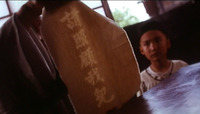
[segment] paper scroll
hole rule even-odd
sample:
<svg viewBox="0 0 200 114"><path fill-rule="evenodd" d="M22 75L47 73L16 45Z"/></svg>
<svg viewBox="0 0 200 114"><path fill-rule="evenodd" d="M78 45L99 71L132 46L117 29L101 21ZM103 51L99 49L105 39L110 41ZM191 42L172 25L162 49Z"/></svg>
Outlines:
<svg viewBox="0 0 200 114"><path fill-rule="evenodd" d="M132 48L129 40L126 34L123 29L119 27L113 22L97 13L88 7L80 1L72 1L67 3L53 12L44 11L43 18L42 29L42 33L45 40L49 48L51 54L58 69L62 79L66 85L69 91L69 95L76 111L79 114L99 114L106 113L107 111L117 107L119 108L131 98L139 89L140 82L139 73L137 62Z"/></svg>

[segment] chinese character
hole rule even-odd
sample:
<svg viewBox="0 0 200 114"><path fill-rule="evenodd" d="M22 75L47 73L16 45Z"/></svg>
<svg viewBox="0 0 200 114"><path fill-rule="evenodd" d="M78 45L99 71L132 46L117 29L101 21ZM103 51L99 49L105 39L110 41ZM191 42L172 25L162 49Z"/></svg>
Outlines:
<svg viewBox="0 0 200 114"><path fill-rule="evenodd" d="M83 52L82 51L80 56L79 56L81 59L82 69L84 67L91 66L91 67L95 64L97 63L92 52L91 48L89 48Z"/></svg>
<svg viewBox="0 0 200 114"><path fill-rule="evenodd" d="M107 103L108 103L114 100L114 95L111 96L110 99L106 100L105 96L106 94L106 89L104 86L103 88L99 90L100 89L95 89L95 91L94 95L96 96L96 101L99 101L98 107L100 107L102 103L102 102Z"/></svg>
<svg viewBox="0 0 200 114"><path fill-rule="evenodd" d="M71 29L72 29L76 26L81 26L81 25L78 14L80 12L76 10L78 9L74 9L74 7L71 12L67 12L63 13L66 15L60 19L60 22L65 23L63 22L67 21L67 26Z"/></svg>
<svg viewBox="0 0 200 114"><path fill-rule="evenodd" d="M98 73L98 68L94 68L88 73L88 77L85 78L86 82L87 81L94 86L96 82L97 83L99 81L105 82L103 81L105 80L101 77L100 76L99 71Z"/></svg>
<svg viewBox="0 0 200 114"><path fill-rule="evenodd" d="M80 30L79 32L74 35L73 34L74 41L75 39L76 47L77 49L86 45L89 44L85 35L84 30Z"/></svg>

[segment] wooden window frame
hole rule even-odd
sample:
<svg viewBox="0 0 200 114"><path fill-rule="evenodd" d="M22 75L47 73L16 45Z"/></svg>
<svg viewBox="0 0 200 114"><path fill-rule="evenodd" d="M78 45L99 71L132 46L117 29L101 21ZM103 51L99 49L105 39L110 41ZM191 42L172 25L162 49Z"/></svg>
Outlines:
<svg viewBox="0 0 200 114"><path fill-rule="evenodd" d="M103 5L93 8L93 10L101 8L103 8L103 9L105 13L106 17L111 18L109 19L114 20L112 13L108 4L107 0L100 0L102 4ZM9 13L8 15L0 17L0 19L5 19L3 18L11 17L13 13L11 12L11 8L9 4L8 0L5 0Z"/></svg>
<svg viewBox="0 0 200 114"><path fill-rule="evenodd" d="M0 17L0 19L2 19L12 16L12 14L10 6L8 2L8 0L5 0L7 8L8 8L9 14L5 16Z"/></svg>
<svg viewBox="0 0 200 114"><path fill-rule="evenodd" d="M109 19L114 20L112 13L108 4L107 0L101 0L102 4L102 6L106 15L106 17L111 18Z"/></svg>

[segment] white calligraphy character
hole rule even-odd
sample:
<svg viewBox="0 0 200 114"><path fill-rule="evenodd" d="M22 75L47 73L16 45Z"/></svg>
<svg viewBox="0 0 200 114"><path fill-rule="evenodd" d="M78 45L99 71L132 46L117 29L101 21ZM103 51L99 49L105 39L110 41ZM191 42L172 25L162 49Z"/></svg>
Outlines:
<svg viewBox="0 0 200 114"><path fill-rule="evenodd" d="M67 12L63 13L66 15L60 19L60 22L65 23L63 22L67 21L66 25L71 29L72 29L76 26L81 26L80 20L78 19L80 19L78 15L79 11L77 9L73 8L70 9L72 9L71 12Z"/></svg>
<svg viewBox="0 0 200 114"><path fill-rule="evenodd" d="M99 71L98 73L98 68L94 68L88 73L88 77L85 78L86 81L88 81L88 83L92 84L94 87L95 83L97 83L99 81L105 82L103 81L105 80L101 77L100 76Z"/></svg>
<svg viewBox="0 0 200 114"><path fill-rule="evenodd" d="M80 53L82 54L79 56L81 60L82 68L84 67L88 67L88 66L92 67L93 65L97 63L97 62L94 57L94 56L90 47L88 48L84 51Z"/></svg>
<svg viewBox="0 0 200 114"><path fill-rule="evenodd" d="M90 43L88 42L83 29L82 28L79 32L74 35L73 34L74 41L75 39L76 47L77 49L81 47L85 46Z"/></svg>
<svg viewBox="0 0 200 114"><path fill-rule="evenodd" d="M108 103L114 100L114 95L111 96L110 99L106 100L105 96L106 94L106 88L104 87L101 89L95 89L95 93L94 94L96 97L96 101L99 101L98 107L100 107L103 101L103 103Z"/></svg>

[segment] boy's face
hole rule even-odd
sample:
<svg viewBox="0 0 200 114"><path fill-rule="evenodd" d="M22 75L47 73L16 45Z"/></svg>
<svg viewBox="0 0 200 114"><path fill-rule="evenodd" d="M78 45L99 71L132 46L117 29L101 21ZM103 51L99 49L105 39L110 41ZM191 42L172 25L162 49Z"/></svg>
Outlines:
<svg viewBox="0 0 200 114"><path fill-rule="evenodd" d="M156 61L160 60L164 58L166 58L166 56L168 48L170 48L171 45L169 40L165 37L167 36L160 31L158 30L150 30L152 31L148 31L141 36L140 43L140 50L141 54L145 55L147 59L149 59L151 61Z"/></svg>

